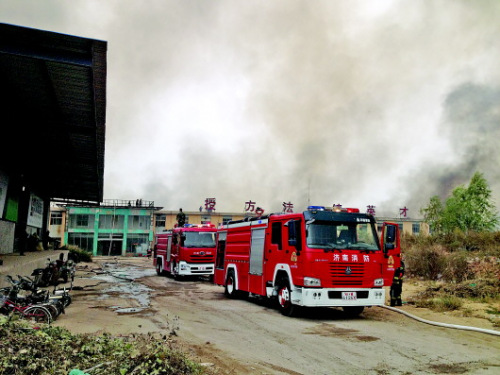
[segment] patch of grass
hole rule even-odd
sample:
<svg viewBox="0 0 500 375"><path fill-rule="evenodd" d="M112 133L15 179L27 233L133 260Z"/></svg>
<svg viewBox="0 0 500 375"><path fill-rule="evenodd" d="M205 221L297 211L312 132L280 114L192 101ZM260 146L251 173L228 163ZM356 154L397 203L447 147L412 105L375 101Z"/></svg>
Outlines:
<svg viewBox="0 0 500 375"><path fill-rule="evenodd" d="M500 317L500 310L496 308L492 307L491 307L486 310L486 313L494 315L499 315Z"/></svg>
<svg viewBox="0 0 500 375"><path fill-rule="evenodd" d="M420 299L416 299L411 302L413 304L417 307L422 308L428 308L432 310L441 312L448 311L452 311L460 309L463 305L463 301L459 298L452 296L447 296L443 297L425 298Z"/></svg>
<svg viewBox="0 0 500 375"><path fill-rule="evenodd" d="M500 319L496 319L490 318L491 319L487 319L492 323L493 326L497 328L500 327Z"/></svg>
<svg viewBox="0 0 500 375"><path fill-rule="evenodd" d="M441 298L437 299L435 306L437 306L435 308L439 311L452 311L457 310L461 308L463 304L463 302L461 299L454 296L448 296Z"/></svg>
<svg viewBox="0 0 500 375"><path fill-rule="evenodd" d="M473 309L469 308L465 308L461 310L463 318L464 317L470 317L474 316L474 312Z"/></svg>

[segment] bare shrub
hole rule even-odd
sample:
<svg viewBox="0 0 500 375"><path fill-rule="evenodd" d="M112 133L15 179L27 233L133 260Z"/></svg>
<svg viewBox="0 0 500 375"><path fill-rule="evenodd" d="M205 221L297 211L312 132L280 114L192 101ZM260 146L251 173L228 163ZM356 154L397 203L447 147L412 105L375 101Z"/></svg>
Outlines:
<svg viewBox="0 0 500 375"><path fill-rule="evenodd" d="M468 268L473 275L477 278L491 278L500 280L500 258L496 257L490 257L488 256L484 257L476 256L468 260Z"/></svg>
<svg viewBox="0 0 500 375"><path fill-rule="evenodd" d="M427 247L421 248L418 246L414 246L406 249L404 253L405 265L408 273L414 276L434 280L441 278L446 264L446 252L442 245L432 245Z"/></svg>
<svg viewBox="0 0 500 375"><path fill-rule="evenodd" d="M441 272L444 280L453 282L457 283L474 277L474 272L470 269L469 264L469 255L466 251L462 250L456 252L444 255L444 266Z"/></svg>
<svg viewBox="0 0 500 375"><path fill-rule="evenodd" d="M443 280L457 283L476 278L500 278L500 232L469 232L467 235L458 230L451 233L430 235L432 236L403 234L401 244L408 275L431 280Z"/></svg>

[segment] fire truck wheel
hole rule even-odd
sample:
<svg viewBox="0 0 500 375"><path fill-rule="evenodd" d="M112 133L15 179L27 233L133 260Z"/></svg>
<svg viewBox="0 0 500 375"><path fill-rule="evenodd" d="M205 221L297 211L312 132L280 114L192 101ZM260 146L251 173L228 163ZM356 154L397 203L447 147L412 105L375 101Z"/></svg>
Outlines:
<svg viewBox="0 0 500 375"><path fill-rule="evenodd" d="M179 276L179 271L178 266L176 262L173 262L171 265L171 273L175 281L176 280L180 280L181 278L180 274Z"/></svg>
<svg viewBox="0 0 500 375"><path fill-rule="evenodd" d="M364 306L345 306L344 305L343 310L347 315L355 317L356 316L360 315L364 310Z"/></svg>
<svg viewBox="0 0 500 375"><path fill-rule="evenodd" d="M283 280L281 285L279 286L278 293L278 306L281 313L286 316L292 316L295 314L297 307L292 304L291 299L291 291L288 280Z"/></svg>
<svg viewBox="0 0 500 375"><path fill-rule="evenodd" d="M230 271L228 274L225 285L225 295L230 298L235 299L233 298L237 298L237 293L235 279L234 272Z"/></svg>
<svg viewBox="0 0 500 375"><path fill-rule="evenodd" d="M165 270L163 268L162 260L158 259L156 265L156 271L157 275L161 276L165 275Z"/></svg>

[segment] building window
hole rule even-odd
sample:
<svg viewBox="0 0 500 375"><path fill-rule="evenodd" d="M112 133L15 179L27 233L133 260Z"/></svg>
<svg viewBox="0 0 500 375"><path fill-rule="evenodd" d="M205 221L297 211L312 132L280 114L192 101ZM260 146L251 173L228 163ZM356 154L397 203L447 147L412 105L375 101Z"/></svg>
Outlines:
<svg viewBox="0 0 500 375"><path fill-rule="evenodd" d="M63 218L62 212L56 211L50 213L50 225L56 225L54 226L61 225L62 225L62 216Z"/></svg>
<svg viewBox="0 0 500 375"><path fill-rule="evenodd" d="M149 247L149 238L148 234L132 234L134 235L129 234L127 237L127 245L126 252L129 254L147 255L147 251Z"/></svg>
<svg viewBox="0 0 500 375"><path fill-rule="evenodd" d="M90 252L94 251L93 250L93 234L91 233L68 233L68 245L73 245L78 247L83 250Z"/></svg>
<svg viewBox="0 0 500 375"><path fill-rule="evenodd" d="M149 230L150 228L150 224L151 220L150 216L149 216L130 215L132 216L129 216L128 225L128 229L132 229Z"/></svg>
<svg viewBox="0 0 500 375"><path fill-rule="evenodd" d="M77 227L88 227L88 215L77 215L76 224Z"/></svg>
<svg viewBox="0 0 500 375"><path fill-rule="evenodd" d="M69 217L69 228L88 229L93 229L94 215L80 214L71 214Z"/></svg>
<svg viewBox="0 0 500 375"><path fill-rule="evenodd" d="M222 224L225 225L229 223L232 219L232 216L223 216L222 219Z"/></svg>
<svg viewBox="0 0 500 375"><path fill-rule="evenodd" d="M100 215L99 218L99 229L123 229L124 225L124 216L122 215Z"/></svg>
<svg viewBox="0 0 500 375"><path fill-rule="evenodd" d="M160 214L155 216L155 227L158 228L165 228L166 226L166 215L162 214Z"/></svg>
<svg viewBox="0 0 500 375"><path fill-rule="evenodd" d="M211 216L202 216L201 219L201 224L211 224Z"/></svg>
<svg viewBox="0 0 500 375"><path fill-rule="evenodd" d="M415 235L420 233L420 223L413 223L412 226L412 233Z"/></svg>

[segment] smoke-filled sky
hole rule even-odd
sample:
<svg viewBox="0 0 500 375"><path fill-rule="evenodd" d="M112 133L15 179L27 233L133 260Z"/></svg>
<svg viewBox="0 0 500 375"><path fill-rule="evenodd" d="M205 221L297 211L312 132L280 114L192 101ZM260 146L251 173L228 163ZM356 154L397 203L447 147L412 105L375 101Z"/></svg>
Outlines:
<svg viewBox="0 0 500 375"><path fill-rule="evenodd" d="M309 204L339 204L364 210L373 204L378 215L399 216L399 209L406 206L410 217L420 217L419 211L434 194L444 198L458 185L468 183L475 171L482 172L492 188L496 206L500 207L500 1L460 0L300 0L212 0L95 0L1 0L0 22L108 41L108 61L104 199L149 199L168 210L197 210L209 198L216 198L216 211L241 213L250 199L268 212L281 211L283 202L292 202L297 212Z"/></svg>

